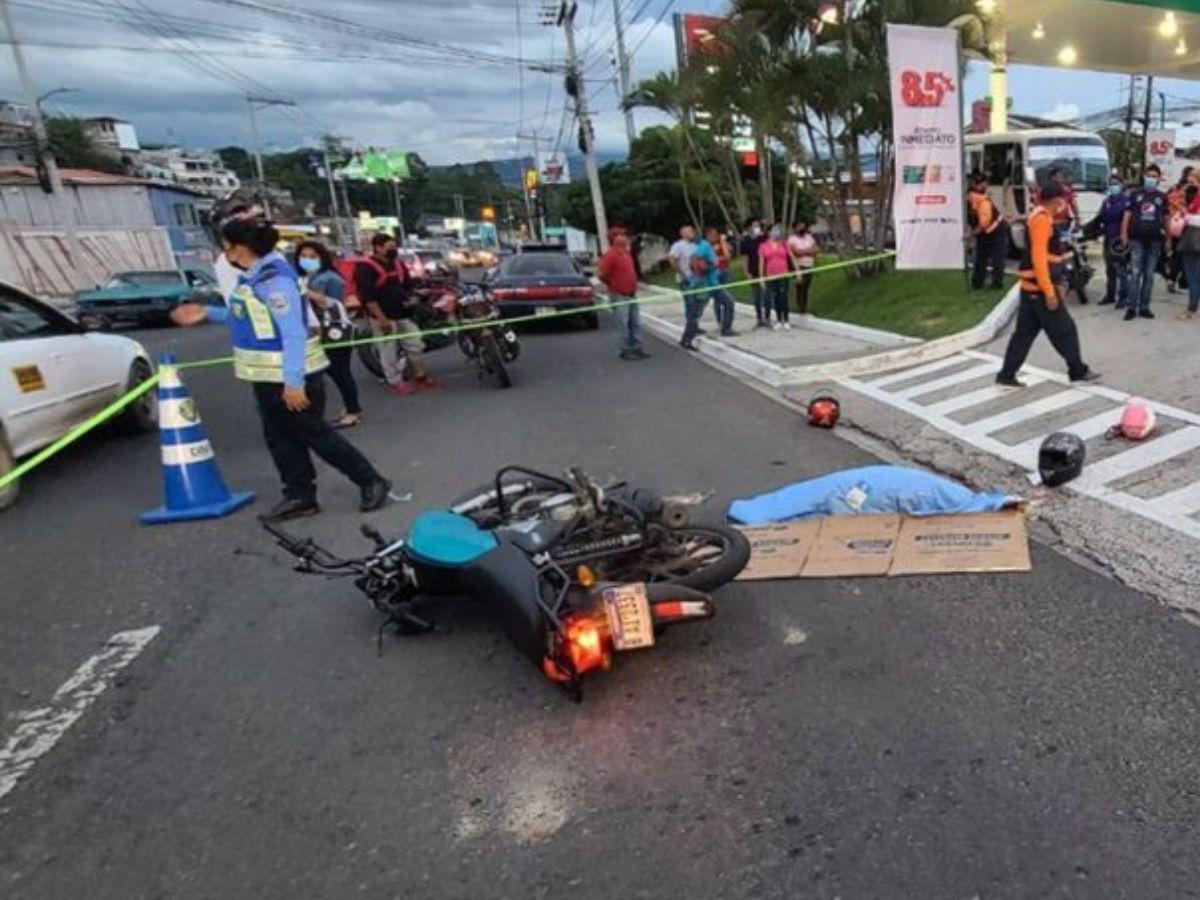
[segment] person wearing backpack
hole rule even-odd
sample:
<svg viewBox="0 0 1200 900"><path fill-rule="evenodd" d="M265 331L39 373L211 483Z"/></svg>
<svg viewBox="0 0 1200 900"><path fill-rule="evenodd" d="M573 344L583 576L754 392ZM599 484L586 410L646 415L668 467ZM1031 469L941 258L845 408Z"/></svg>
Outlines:
<svg viewBox="0 0 1200 900"><path fill-rule="evenodd" d="M1142 186L1130 192L1129 207L1123 216L1121 237L1122 241L1130 243L1130 288L1129 303L1124 319L1130 321L1138 317L1150 319L1156 318L1150 308L1156 269L1165 244L1168 197L1158 189L1162 170L1155 164L1150 164L1145 170Z"/></svg>
<svg viewBox="0 0 1200 900"><path fill-rule="evenodd" d="M1085 227L1085 236L1090 233L1095 237L1102 237L1106 276L1106 287L1104 297L1099 301L1099 305L1113 305L1120 310L1127 305L1129 293L1128 246L1122 242L1122 229L1125 214L1129 207L1129 195L1121 176L1115 173L1110 176L1106 196L1095 219Z"/></svg>
<svg viewBox="0 0 1200 900"><path fill-rule="evenodd" d="M685 328L679 346L692 351L699 349L694 345L694 338L701 334L700 321L708 300L714 290L719 287L719 274L717 254L712 245L704 238L700 238L692 244L688 259L689 277L685 291Z"/></svg>

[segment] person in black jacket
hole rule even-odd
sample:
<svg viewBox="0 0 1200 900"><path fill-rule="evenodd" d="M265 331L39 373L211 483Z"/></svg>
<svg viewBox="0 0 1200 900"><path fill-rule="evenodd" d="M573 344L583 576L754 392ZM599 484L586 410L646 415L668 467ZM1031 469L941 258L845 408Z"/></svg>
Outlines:
<svg viewBox="0 0 1200 900"><path fill-rule="evenodd" d="M760 278L759 247L766 238L760 221L752 219L746 222L739 246L739 252L745 259L745 268L747 277L753 279ZM757 321L756 328L769 327L771 307L764 285L756 280L751 287Z"/></svg>

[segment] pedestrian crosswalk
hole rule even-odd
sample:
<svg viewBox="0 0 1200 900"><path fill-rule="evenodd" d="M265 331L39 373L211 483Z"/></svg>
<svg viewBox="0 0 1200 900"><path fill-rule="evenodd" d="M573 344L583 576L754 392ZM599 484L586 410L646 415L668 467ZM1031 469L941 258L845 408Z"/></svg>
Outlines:
<svg viewBox="0 0 1200 900"><path fill-rule="evenodd" d="M1103 435L1117 422L1128 395L1101 385L1072 386L1063 375L1027 366L1021 371L1026 388L1008 388L992 383L1002 361L997 356L977 351L966 351L936 361L880 376L842 377L838 384L925 421L954 438L1035 473L1039 445L1050 431L1067 431L1088 443L1089 461L1082 475L1068 488L1200 539L1200 414L1151 401L1161 423L1157 433L1145 441L1107 445ZM1132 484L1144 482L1151 488L1165 467L1171 468L1171 486L1147 497L1142 487L1134 494Z"/></svg>

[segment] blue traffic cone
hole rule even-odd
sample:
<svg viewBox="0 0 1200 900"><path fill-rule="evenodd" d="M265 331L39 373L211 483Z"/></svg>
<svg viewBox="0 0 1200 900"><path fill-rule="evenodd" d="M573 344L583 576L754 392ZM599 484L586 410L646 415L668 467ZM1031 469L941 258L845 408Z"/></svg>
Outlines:
<svg viewBox="0 0 1200 900"><path fill-rule="evenodd" d="M224 482L195 406L180 378L175 355L165 352L159 358L160 378L158 387L159 417L165 502L162 507L140 514L142 524L152 524L219 517L224 516L252 502L256 496L251 492L230 493Z"/></svg>

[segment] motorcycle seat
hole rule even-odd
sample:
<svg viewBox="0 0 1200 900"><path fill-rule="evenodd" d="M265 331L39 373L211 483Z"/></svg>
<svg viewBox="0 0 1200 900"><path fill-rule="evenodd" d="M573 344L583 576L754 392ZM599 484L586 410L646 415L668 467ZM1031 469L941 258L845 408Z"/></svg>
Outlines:
<svg viewBox="0 0 1200 900"><path fill-rule="evenodd" d="M482 529L467 517L444 510L429 510L419 514L411 527L407 543L409 551L416 560L429 564L450 567L465 566L499 546L494 533Z"/></svg>

